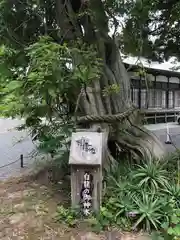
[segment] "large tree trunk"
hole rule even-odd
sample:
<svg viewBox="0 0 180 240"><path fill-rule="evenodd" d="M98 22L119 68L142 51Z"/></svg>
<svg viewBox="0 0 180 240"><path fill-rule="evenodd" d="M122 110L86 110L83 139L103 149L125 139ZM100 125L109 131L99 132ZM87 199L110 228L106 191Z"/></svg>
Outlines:
<svg viewBox="0 0 180 240"><path fill-rule="evenodd" d="M127 72L122 62L119 50L114 39L108 36L108 22L103 5L102 0L89 0L80 2L73 6L70 1L57 0L57 21L61 29L62 38L69 39L80 37L89 44L96 43L99 57L103 60L103 72L100 79L96 79L92 82L91 86L87 86L86 94L81 94L80 98L79 107L83 115L92 115L97 116L112 115L125 112L132 107L132 103L130 99L130 80ZM156 137L145 129L141 124L138 111L134 111L121 122L107 123L97 123L90 122L90 127L106 129L108 133L108 141L114 144L117 150L125 150L131 153L132 158L157 157L162 156L164 150L161 144ZM104 97L101 90L113 84L120 86L120 92L112 94ZM81 14L83 10L89 10L90 14L84 16L80 19L77 20L77 14L76 16L75 11ZM112 154L107 147L107 160L113 160Z"/></svg>

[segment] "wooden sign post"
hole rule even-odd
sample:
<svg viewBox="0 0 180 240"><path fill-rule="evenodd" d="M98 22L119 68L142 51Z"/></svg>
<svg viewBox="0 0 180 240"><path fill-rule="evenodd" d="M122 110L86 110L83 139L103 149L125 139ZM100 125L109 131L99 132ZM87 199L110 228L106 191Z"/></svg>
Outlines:
<svg viewBox="0 0 180 240"><path fill-rule="evenodd" d="M104 146L104 133L92 132L88 132L83 131L77 132L72 134L71 147L70 152L69 163L71 166L71 195L72 207L76 207L79 206L83 214L87 216L92 212L98 212L100 208L101 203L102 183L102 162Z"/></svg>

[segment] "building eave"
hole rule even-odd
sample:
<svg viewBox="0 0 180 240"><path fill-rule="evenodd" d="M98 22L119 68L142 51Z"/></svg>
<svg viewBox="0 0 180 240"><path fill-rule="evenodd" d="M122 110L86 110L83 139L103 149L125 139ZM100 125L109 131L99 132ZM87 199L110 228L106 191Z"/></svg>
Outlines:
<svg viewBox="0 0 180 240"><path fill-rule="evenodd" d="M158 69L146 67L144 67L144 68L148 74L157 75L155 76L162 75L168 77L175 77L180 78L180 72L173 71L167 70ZM124 64L126 68L126 69L130 68L129 71L137 71L139 68L140 67L134 64L132 64L124 63Z"/></svg>

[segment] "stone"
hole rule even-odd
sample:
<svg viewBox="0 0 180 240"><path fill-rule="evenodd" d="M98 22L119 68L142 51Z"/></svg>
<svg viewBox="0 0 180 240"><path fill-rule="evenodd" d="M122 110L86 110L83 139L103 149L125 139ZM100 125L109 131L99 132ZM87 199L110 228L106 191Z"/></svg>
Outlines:
<svg viewBox="0 0 180 240"><path fill-rule="evenodd" d="M105 232L106 239L109 240L116 240L121 239L119 237L119 233L115 231L108 231L110 232Z"/></svg>
<svg viewBox="0 0 180 240"><path fill-rule="evenodd" d="M94 233L93 232L89 232L87 233L83 235L82 235L80 240L100 240L100 237Z"/></svg>
<svg viewBox="0 0 180 240"><path fill-rule="evenodd" d="M151 240L152 239L150 235L144 235L146 234L142 235L141 235L137 237L137 240Z"/></svg>
<svg viewBox="0 0 180 240"><path fill-rule="evenodd" d="M22 193L23 197L32 196L36 193L34 189L27 189L29 190L24 190Z"/></svg>
<svg viewBox="0 0 180 240"><path fill-rule="evenodd" d="M6 190L4 189L0 189L0 196L5 194L6 192Z"/></svg>
<svg viewBox="0 0 180 240"><path fill-rule="evenodd" d="M9 193L8 195L8 199L17 199L22 198L22 191L16 191L18 192Z"/></svg>
<svg viewBox="0 0 180 240"><path fill-rule="evenodd" d="M14 224L18 223L24 218L24 214L22 213L18 213L14 214L10 217L9 218L10 224Z"/></svg>
<svg viewBox="0 0 180 240"><path fill-rule="evenodd" d="M19 204L15 204L14 207L15 210L23 210L25 206L25 203L23 202Z"/></svg>

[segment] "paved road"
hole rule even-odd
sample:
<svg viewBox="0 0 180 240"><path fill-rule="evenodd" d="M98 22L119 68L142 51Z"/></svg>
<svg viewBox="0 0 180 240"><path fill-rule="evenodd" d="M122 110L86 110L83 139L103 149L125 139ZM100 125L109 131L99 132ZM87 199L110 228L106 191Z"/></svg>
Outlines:
<svg viewBox="0 0 180 240"><path fill-rule="evenodd" d="M177 149L175 148L180 148L180 125L176 123L168 123L169 133L172 144L165 144L165 142L167 139L167 124L156 124L146 125L147 128L156 134L156 135L164 145L167 152L172 152Z"/></svg>
<svg viewBox="0 0 180 240"><path fill-rule="evenodd" d="M19 132L13 128L23 123L23 121L21 120L4 119L0 118L0 179L5 179L11 176L15 176L25 170L20 168L20 161L6 167L2 168L1 167L6 164L10 163L14 161L20 157L20 153L24 155L24 159L25 167L26 168L31 166L33 162L32 161L31 154L35 147L30 138L27 132ZM152 125L147 125L146 127L155 133L163 143L166 141L166 124L154 124ZM169 123L169 129L171 138L175 146L180 148L180 126L175 123ZM175 149L173 145L168 145L164 144L167 151L174 151ZM23 139L23 141L19 141Z"/></svg>
<svg viewBox="0 0 180 240"><path fill-rule="evenodd" d="M24 154L24 160L25 168L29 166L32 162L31 154L35 147L30 138L27 132L19 132L13 128L23 123L23 121L18 120L6 119L2 119L1 117L0 121L0 180L5 179L11 176L15 176L25 170L20 168L20 161L6 167L2 168L1 167L2 166L6 164L10 163L20 158L20 154Z"/></svg>

